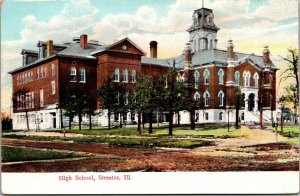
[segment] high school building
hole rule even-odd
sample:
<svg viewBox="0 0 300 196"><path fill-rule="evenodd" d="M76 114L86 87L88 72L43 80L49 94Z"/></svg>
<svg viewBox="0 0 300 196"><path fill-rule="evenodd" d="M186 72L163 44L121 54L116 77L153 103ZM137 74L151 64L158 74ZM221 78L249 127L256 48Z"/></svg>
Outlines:
<svg viewBox="0 0 300 196"><path fill-rule="evenodd" d="M24 96L17 97L18 101L27 103L15 105L12 112L13 124L13 129L26 129L25 108L29 111L29 117L30 129L55 129L61 127L61 120L66 126L68 118L64 116L59 106L62 99L68 89L75 86L82 90L95 92L110 76L116 82L121 83L130 93L135 86L138 77L142 74L157 77L170 71L173 59L175 59L175 66L178 73L177 79L190 82L194 86L191 95L196 100L203 102L203 109L196 111L196 122L201 123L235 122L234 97L234 90L236 86L240 86L244 99L243 107L240 111L240 121L246 121L260 122L260 109L263 109L263 121L271 121L273 112L270 110L276 108L276 68L270 59L270 52L267 46L262 49L262 55L246 54L234 51L234 44L232 40L228 41L227 50L217 49L217 33L220 29L216 26L212 9L202 8L194 11L192 25L187 31L190 37L184 49L184 54L165 59L157 59L157 41L150 41L150 57L146 57L146 52L127 37L110 45L102 45L97 41L88 39L88 35L82 35L71 42L59 44L55 43L51 40L44 42L39 40L37 44L38 50L34 51L23 49L21 53L24 57L22 66L10 72L12 76L13 93L25 88L30 91ZM107 126L107 110L99 110L98 114L93 117L93 123L98 125ZM129 113L123 116L112 115L112 121L119 121L121 117L128 124L138 119L135 113ZM180 120L181 123L189 123L189 112L181 110L180 115L176 115L174 121ZM166 120L165 116L161 116L161 120ZM83 117L83 121L88 120Z"/></svg>

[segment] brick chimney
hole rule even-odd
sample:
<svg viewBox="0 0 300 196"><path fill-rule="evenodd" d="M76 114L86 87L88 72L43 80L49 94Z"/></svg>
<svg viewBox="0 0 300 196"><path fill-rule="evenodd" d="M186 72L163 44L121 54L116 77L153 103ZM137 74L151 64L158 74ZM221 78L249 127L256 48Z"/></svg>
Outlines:
<svg viewBox="0 0 300 196"><path fill-rule="evenodd" d="M186 46L184 51L185 61L185 69L189 69L192 68L192 50L190 44L191 43L186 43Z"/></svg>
<svg viewBox="0 0 300 196"><path fill-rule="evenodd" d="M150 44L150 57L153 58L157 58L157 44L159 44L155 41L151 41Z"/></svg>
<svg viewBox="0 0 300 196"><path fill-rule="evenodd" d="M48 40L47 43L47 56L51 56L53 53L53 41L52 40Z"/></svg>
<svg viewBox="0 0 300 196"><path fill-rule="evenodd" d="M269 66L270 56L270 52L267 45L265 47L264 45L263 56L263 63L267 66Z"/></svg>
<svg viewBox="0 0 300 196"><path fill-rule="evenodd" d="M227 49L227 60L229 61L233 61L234 59L234 52L233 48L234 48L233 42L230 38L230 40L228 40Z"/></svg>
<svg viewBox="0 0 300 196"><path fill-rule="evenodd" d="M88 36L84 34L83 33L80 37L80 47L83 47L81 48L86 49L88 46L88 41L87 43L88 37Z"/></svg>

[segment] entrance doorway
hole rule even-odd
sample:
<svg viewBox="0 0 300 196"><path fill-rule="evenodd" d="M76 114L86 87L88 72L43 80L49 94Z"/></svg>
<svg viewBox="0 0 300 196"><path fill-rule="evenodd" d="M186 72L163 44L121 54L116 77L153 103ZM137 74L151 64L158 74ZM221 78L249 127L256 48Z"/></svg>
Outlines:
<svg viewBox="0 0 300 196"><path fill-rule="evenodd" d="M252 92L250 95L249 93L248 102L248 109L249 111L253 111L255 103L255 96Z"/></svg>

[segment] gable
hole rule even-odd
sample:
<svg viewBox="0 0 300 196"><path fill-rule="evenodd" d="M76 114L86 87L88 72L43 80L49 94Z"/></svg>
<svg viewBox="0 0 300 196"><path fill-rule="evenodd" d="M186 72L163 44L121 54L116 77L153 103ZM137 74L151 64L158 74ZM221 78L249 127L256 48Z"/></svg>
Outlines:
<svg viewBox="0 0 300 196"><path fill-rule="evenodd" d="M130 39L126 38L124 39L119 41L113 44L107 48L107 51L119 52L124 53L130 54L134 54L142 56L146 55L145 54L145 52L133 42Z"/></svg>

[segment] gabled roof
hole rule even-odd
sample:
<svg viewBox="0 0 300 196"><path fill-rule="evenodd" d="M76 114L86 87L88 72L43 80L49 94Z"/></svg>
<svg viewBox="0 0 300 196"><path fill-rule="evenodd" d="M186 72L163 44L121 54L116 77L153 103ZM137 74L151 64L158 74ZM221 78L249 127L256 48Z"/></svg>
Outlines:
<svg viewBox="0 0 300 196"><path fill-rule="evenodd" d="M38 55L38 51L31 50L27 49L22 49L21 52L21 54L31 54Z"/></svg>
<svg viewBox="0 0 300 196"><path fill-rule="evenodd" d="M95 57L91 55L91 52L95 50L97 47L97 45L93 44L88 44L88 46L87 48L83 48L79 45L81 44L76 42L68 45L68 47L61 51L57 53L59 56L63 56L78 57L92 59L96 59Z"/></svg>

